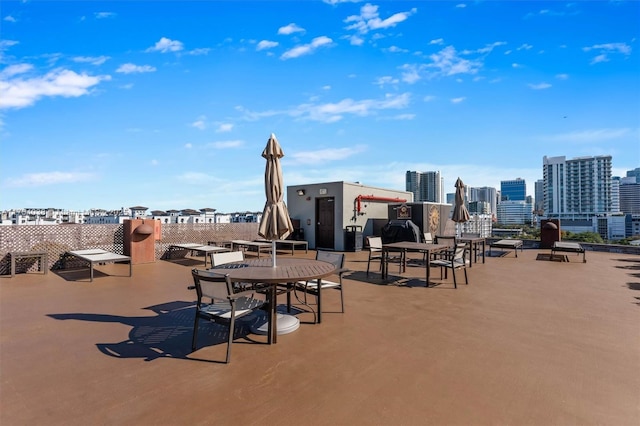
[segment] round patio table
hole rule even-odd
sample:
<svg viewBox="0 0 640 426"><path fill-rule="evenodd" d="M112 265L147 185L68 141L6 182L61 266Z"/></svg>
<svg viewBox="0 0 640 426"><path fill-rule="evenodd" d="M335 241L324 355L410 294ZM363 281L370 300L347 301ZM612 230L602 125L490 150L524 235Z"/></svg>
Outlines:
<svg viewBox="0 0 640 426"><path fill-rule="evenodd" d="M320 280L334 272L336 268L333 264L312 259L292 258L277 258L277 267L272 267L272 258L263 258L259 259L251 259L232 263L224 264L209 270L217 273L229 275L232 281L269 284L268 298L270 307L268 325L268 335L269 343L277 343L276 301L277 284L286 284L316 279ZM319 291L317 303L318 315L318 323L321 323L321 291Z"/></svg>

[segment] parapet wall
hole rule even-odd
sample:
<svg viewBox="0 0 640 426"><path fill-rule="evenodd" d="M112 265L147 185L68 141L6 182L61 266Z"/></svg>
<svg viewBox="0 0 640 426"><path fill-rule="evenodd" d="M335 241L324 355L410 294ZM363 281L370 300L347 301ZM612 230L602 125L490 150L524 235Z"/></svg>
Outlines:
<svg viewBox="0 0 640 426"><path fill-rule="evenodd" d="M10 252L27 252L46 251L48 255L49 268L54 267L61 259L64 253L71 250L98 248L120 254L124 254L124 228L122 224L111 224L95 225L84 224L80 225L22 225L0 226L0 275L10 274ZM193 243L206 244L210 241L226 241L238 239L253 240L258 238L258 223L233 223L211 224L163 224L161 230L162 235L161 239L155 242L155 260L161 259L170 245L178 243Z"/></svg>

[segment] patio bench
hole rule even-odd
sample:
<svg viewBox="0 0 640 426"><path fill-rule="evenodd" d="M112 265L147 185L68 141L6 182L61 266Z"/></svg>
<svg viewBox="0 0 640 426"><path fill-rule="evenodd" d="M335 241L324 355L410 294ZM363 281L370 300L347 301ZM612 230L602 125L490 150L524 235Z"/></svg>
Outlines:
<svg viewBox="0 0 640 426"><path fill-rule="evenodd" d="M586 253L584 248L579 243L573 242L562 242L556 241L553 246L551 250L552 255L554 255L558 252L576 253L578 256L581 252L583 255L583 263L586 263Z"/></svg>
<svg viewBox="0 0 640 426"><path fill-rule="evenodd" d="M48 257L47 252L10 252L11 264L11 278L15 277L16 271L16 261L20 259L38 259L39 265L39 271L43 271L44 274L47 274L48 270Z"/></svg>
<svg viewBox="0 0 640 426"><path fill-rule="evenodd" d="M491 249L494 247L514 250L515 255L516 259L518 256L517 251L519 247L522 253L523 249L523 241L516 239L504 239L494 242L490 243L490 257L491 255Z"/></svg>

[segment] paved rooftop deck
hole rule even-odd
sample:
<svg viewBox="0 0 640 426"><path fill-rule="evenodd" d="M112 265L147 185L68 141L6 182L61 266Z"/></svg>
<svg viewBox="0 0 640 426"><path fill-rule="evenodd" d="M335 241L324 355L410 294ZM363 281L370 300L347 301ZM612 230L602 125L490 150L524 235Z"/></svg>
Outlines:
<svg viewBox="0 0 640 426"><path fill-rule="evenodd" d="M366 252L347 253L347 266L353 270L345 282L346 314L325 314L322 325L303 324L296 332L279 337L277 345L256 344L240 338L234 343L231 364L223 364L225 345L218 326L202 325L197 352L190 352L194 294L186 288L191 282L189 261L178 263L163 261L135 266L129 279L127 265L98 265L93 283L88 283L88 270L21 274L13 278L0 276L0 425L120 425L183 424L424 425L640 425L640 256L587 252L587 264L571 254L569 263L536 260L538 250L526 250L518 256L493 257L469 270L471 284L454 290L450 279L432 288L424 288L424 269L412 266L398 282L383 283L375 272L366 280ZM338 292L327 292L326 309L339 308ZM265 336L248 335L253 341L266 342ZM314 251L295 255L314 257ZM431 278L440 278L434 268Z"/></svg>

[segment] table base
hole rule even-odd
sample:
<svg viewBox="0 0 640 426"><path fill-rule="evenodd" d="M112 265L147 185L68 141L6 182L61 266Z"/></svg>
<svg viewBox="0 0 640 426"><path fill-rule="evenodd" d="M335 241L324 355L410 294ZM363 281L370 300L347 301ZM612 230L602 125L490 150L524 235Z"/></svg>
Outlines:
<svg viewBox="0 0 640 426"><path fill-rule="evenodd" d="M277 326L277 334L281 335L290 333L298 329L300 325L300 320L295 316L278 313L276 315ZM265 323L261 325L252 327L251 331L255 334L266 335L268 334L268 321L265 321Z"/></svg>

